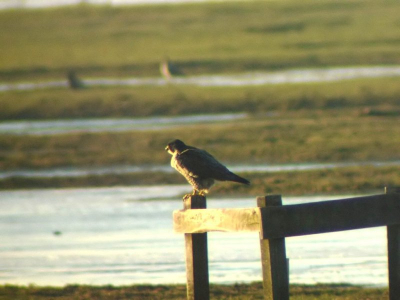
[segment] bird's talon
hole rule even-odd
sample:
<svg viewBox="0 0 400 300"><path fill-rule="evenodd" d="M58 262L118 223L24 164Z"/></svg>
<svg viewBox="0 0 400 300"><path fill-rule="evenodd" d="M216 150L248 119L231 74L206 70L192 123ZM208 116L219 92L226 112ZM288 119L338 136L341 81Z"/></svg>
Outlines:
<svg viewBox="0 0 400 300"><path fill-rule="evenodd" d="M199 193L199 195L205 197L208 192L208 190L204 189L205 190L200 190Z"/></svg>
<svg viewBox="0 0 400 300"><path fill-rule="evenodd" d="M183 201L185 201L192 196L190 195L192 194L185 194L183 197Z"/></svg>

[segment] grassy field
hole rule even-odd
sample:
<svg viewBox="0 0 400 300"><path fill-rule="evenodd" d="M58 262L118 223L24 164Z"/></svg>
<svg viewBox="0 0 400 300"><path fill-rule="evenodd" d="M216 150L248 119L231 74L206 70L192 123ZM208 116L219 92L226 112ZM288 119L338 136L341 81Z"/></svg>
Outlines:
<svg viewBox="0 0 400 300"><path fill-rule="evenodd" d="M372 0L332 1L307 0L300 3L295 1L247 1L201 4L118 7L120 8L86 6L40 10L0 11L0 35L0 81L37 80L44 78L63 78L67 69L74 69L84 76L153 76L158 74L158 64L166 54L187 74L238 72L256 70L271 70L284 68L347 65L400 64L398 14L400 3L394 0L388 0L377 2Z"/></svg>
<svg viewBox="0 0 400 300"><path fill-rule="evenodd" d="M316 114L311 118L293 117L289 114L284 117L252 118L239 122L214 125L198 125L190 127L191 130L174 129L146 132L75 134L48 136L0 136L0 165L3 170L52 168L59 167L85 167L122 165L168 164L170 157L164 150L166 143L174 137L179 137L191 144L200 145L208 150L225 163L233 164L277 164L282 163L373 161L389 161L398 160L398 140L392 137L400 136L399 117L385 117L342 115L320 116ZM228 184L217 185L212 191L213 195L221 194L261 195L268 193L297 194L328 193L357 193L382 192L385 185L399 185L400 181L398 167L383 167L361 166L318 171L241 174L252 181L251 187ZM101 186L185 183L180 174L146 173L94 176L71 178L11 178L0 180L0 188L31 188ZM228 131L236 134L227 135Z"/></svg>
<svg viewBox="0 0 400 300"><path fill-rule="evenodd" d="M0 166L3 170L143 164L168 164L169 157L163 150L166 143L173 138L180 138L188 143L205 148L227 164L263 163L274 164L309 162L390 161L399 159L397 139L400 133L397 125L400 114L400 86L398 78L382 78L311 84L291 84L271 86L219 88L168 85L159 87L99 87L76 91L63 88L29 91L0 92L0 120L41 120L81 118L166 116L200 113L248 112L249 117L244 120L219 124L203 124L159 131L91 134L83 133L48 136L18 136L0 135ZM261 1L125 7L87 6L39 10L9 10L0 12L0 28L7 28L0 33L0 81L38 80L64 78L66 70L75 69L81 76L158 76L158 63L166 54L188 74L223 73L290 68L353 65L396 64L400 62L398 31L399 23L395 12L400 5L397 1L324 1L308 0L300 4L294 1L276 2ZM128 174L124 176L110 176L82 178L34 179L11 178L0 182L2 188L99 185L179 182L178 177L152 176ZM356 173L365 183L333 185L329 187L310 189L317 191L332 191L351 186L380 187L382 182L397 183L397 178L378 168L373 172L387 174L373 184L368 176L369 171L359 168L346 173ZM278 184L288 173L278 174L247 174L259 183L252 188L259 190L268 182L279 189L294 188ZM298 182L298 187L307 185ZM315 171L311 177L319 176Z"/></svg>
<svg viewBox="0 0 400 300"><path fill-rule="evenodd" d="M118 7L80 5L67 8L0 11L0 82L64 80L68 70L75 70L81 78L108 77L112 78L159 76L159 63L166 55L187 75L215 74L319 67L389 65L400 64L400 24L398 16L400 2L393 0L376 1L372 0L308 0L300 2L289 1L245 1L196 4ZM154 131L107 133L80 133L40 136L14 136L0 133L0 171L68 167L88 167L120 165L168 164L170 157L164 150L166 143L173 138L180 138L190 144L206 149L226 164L275 164L317 162L385 161L399 160L400 78L394 77L311 84L292 84L250 87L202 87L169 85L157 87L96 87L79 90L60 88L26 91L0 92L0 121L137 117L239 112L248 112L248 118L233 122L193 125ZM269 193L277 193L285 195L382 193L385 185L400 185L398 167L381 167L363 166L301 172L254 173L241 174L252 181L251 187L222 183L213 188L211 196L263 195ZM185 299L185 286L147 286L111 287L67 286L63 288L2 285L0 289L0 299ZM0 189L169 184L186 182L179 174L143 172L138 174L95 176L72 178L27 178L15 177L0 180ZM291 287L291 299L307 300L388 299L387 290L345 285L295 286ZM261 283L228 286L212 285L212 299L262 299Z"/></svg>
<svg viewBox="0 0 400 300"><path fill-rule="evenodd" d="M166 143L175 138L179 138L190 144L204 148L226 164L273 164L319 162L380 161L399 160L398 141L400 134L398 109L400 96L396 79L383 80L364 80L339 83L286 86L278 87L260 87L252 91L246 88L220 91L198 90L199 97L204 97L200 102L195 101L196 92L187 88L187 93L192 93L193 98L187 98L187 106L181 103L182 112L194 113L192 105L201 113L214 112L239 112L247 108L248 118L238 121L221 123L192 125L164 130L112 133L78 133L42 136L20 136L0 135L0 166L3 170L56 168L61 167L86 167L120 165L168 164L170 157L164 150ZM374 176L364 167L348 170L353 176L343 175L344 170L330 171L322 177L321 172L308 172L315 182L311 187L306 179L293 173L292 180L284 180L290 173L248 174L253 180L252 188L240 192L248 193L257 191L293 193L364 193L373 190L381 190L385 184L400 185L396 169L388 173L382 168L374 168ZM109 111L111 116L117 111L126 112L121 101L111 99L113 93L127 94L133 89L105 89L105 98L110 92L109 101L80 99L86 92L89 97L95 93L102 97L99 91L85 91L66 104L52 103L52 97L31 101L30 97L45 94L57 95L57 90L28 93L24 92L6 93L0 96L4 111L8 111L11 118L21 119L25 116L44 117L63 116L59 114L83 114L84 108L97 114L95 110ZM0 181L0 188L41 187L59 187L173 183L182 182L179 175L147 174L139 174L69 178L36 179L12 178ZM162 101L149 96L149 107L139 101L127 101L126 107L138 107L137 112L142 116L148 114L144 110L161 109L156 105ZM173 115L174 100L165 101L163 107ZM11 94L18 95L20 101L13 102L6 97ZM217 192L239 191L230 186ZM160 94L165 91L163 87L158 93L148 90L142 93ZM71 91L58 90L59 94L73 95ZM269 93L272 98L263 100L262 96ZM43 109L43 103L50 103L47 109ZM19 115L12 117L12 109ZM379 96L378 91L381 86L383 93ZM217 95L225 95L216 101ZM246 103L247 97L253 100ZM107 109L114 105L115 110ZM92 104L97 101L104 104ZM141 93L135 90L131 93ZM245 95L251 92L253 96Z"/></svg>
<svg viewBox="0 0 400 300"><path fill-rule="evenodd" d="M170 157L164 150L165 145L173 138L180 138L188 143L206 148L218 158L228 163L268 163L327 162L381 160L399 160L398 141L394 137L399 136L398 117L361 116L334 111L328 116L326 112L321 115L317 113L304 116L294 113L284 113L273 116L251 116L240 121L186 126L162 130L114 133L86 133L40 136L0 136L1 157L0 166L4 169L11 169L27 167L34 168L65 166L101 166L113 164L167 164Z"/></svg>
<svg viewBox="0 0 400 300"><path fill-rule="evenodd" d="M87 299L109 300L114 299L123 300L127 299L144 300L158 300L162 299L169 300L181 300L186 298L186 287L183 285L139 285L122 287L104 286L100 287L80 286L67 286L63 288L43 287L22 287L8 285L4 286L0 286L0 300L10 299L17 300L34 300L55 299L59 300L74 299L82 300ZM290 299L297 300L380 300L389 299L387 289L383 288L368 288L343 284L333 285L322 285L292 285L290 288ZM220 285L211 285L210 290L211 299L216 300L250 300L263 299L261 283L252 283L250 284Z"/></svg>
<svg viewBox="0 0 400 300"><path fill-rule="evenodd" d="M45 119L97 118L104 117L137 117L175 115L205 113L246 112L255 114L275 112L303 112L303 117L317 110L327 110L328 116L333 109L346 113L353 111L360 113L366 109L380 110L390 116L400 116L400 77L394 78L363 79L335 82L254 86L230 87L202 87L171 85L156 87L152 86L130 87L98 87L84 90L54 89L30 91L13 91L0 93L0 120L11 120L30 119L34 120Z"/></svg>

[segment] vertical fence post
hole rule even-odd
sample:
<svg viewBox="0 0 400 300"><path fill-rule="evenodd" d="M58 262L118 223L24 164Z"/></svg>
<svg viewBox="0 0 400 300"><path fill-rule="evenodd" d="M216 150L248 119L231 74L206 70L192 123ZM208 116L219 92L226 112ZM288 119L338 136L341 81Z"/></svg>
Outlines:
<svg viewBox="0 0 400 300"><path fill-rule="evenodd" d="M208 262L207 239L207 233L198 233L196 234L185 234L186 260L187 288L187 300L209 300L209 285ZM202 196L193 195L184 199L184 209L202 209L206 208L206 198Z"/></svg>
<svg viewBox="0 0 400 300"><path fill-rule="evenodd" d="M392 300L399 299L400 295L400 224L386 226L387 228L388 255L389 294L389 298ZM400 188L391 188L385 187L385 194L398 194L400 197Z"/></svg>
<svg viewBox="0 0 400 300"><path fill-rule="evenodd" d="M263 279L264 293L264 300L289 300L289 275L286 257L285 240L284 238L269 239L263 239L263 223L261 227L260 238L261 255ZM263 197L257 197L257 206L260 207L277 206L282 205L282 200L280 195L271 195Z"/></svg>

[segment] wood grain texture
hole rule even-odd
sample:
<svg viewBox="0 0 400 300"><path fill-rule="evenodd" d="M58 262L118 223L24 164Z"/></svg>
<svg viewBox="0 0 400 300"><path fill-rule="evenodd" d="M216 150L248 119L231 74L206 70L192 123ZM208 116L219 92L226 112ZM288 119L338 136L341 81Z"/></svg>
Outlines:
<svg viewBox="0 0 400 300"><path fill-rule="evenodd" d="M399 299L400 291L400 188L386 188L387 194L302 204L282 206L280 194L257 198L257 208L213 209L206 209L205 197L199 196L191 196L185 201L184 210L174 211L174 228L175 232L185 233L188 299L209 300L208 257L207 250L207 231L258 231L260 235L261 256L265 299L272 300L284 300L289 299L289 273L285 247L285 237L356 229L380 226L387 226L389 282L389 291L390 299Z"/></svg>
<svg viewBox="0 0 400 300"><path fill-rule="evenodd" d="M286 255L285 238L269 239L262 239L262 231L260 234L260 241L261 257L263 281L264 293L264 300L289 300L289 278ZM281 195L270 195L272 196L260 197L257 198L257 205L260 207L269 207L274 206L278 207L282 205Z"/></svg>
<svg viewBox="0 0 400 300"><path fill-rule="evenodd" d="M209 300L209 279L208 264L207 233L190 234L188 232L185 236L186 258L187 291L187 300ZM206 198L202 196L192 196L184 199L184 208L190 211L195 208L199 210L204 210L206 207Z"/></svg>
<svg viewBox="0 0 400 300"><path fill-rule="evenodd" d="M353 198L294 205L272 206L257 208L213 209L202 210L197 209L174 211L173 215L175 232L182 233L198 233L212 231L225 231L229 232L250 231L261 231L264 238L275 238L322 233L390 225L400 224L400 194L387 194ZM261 225L260 217L263 221L263 229L261 230Z"/></svg>
<svg viewBox="0 0 400 300"><path fill-rule="evenodd" d="M379 195L346 199L300 204L296 205L276 206L261 208L263 227L262 233L264 238L277 238L331 232L389 225L400 224L400 198L395 194L389 194L385 195Z"/></svg>
<svg viewBox="0 0 400 300"><path fill-rule="evenodd" d="M200 233L210 231L240 232L247 231L260 231L260 212L259 208L236 208L232 209L210 209L204 210L198 209L174 211L173 215L174 223L174 231L178 233Z"/></svg>

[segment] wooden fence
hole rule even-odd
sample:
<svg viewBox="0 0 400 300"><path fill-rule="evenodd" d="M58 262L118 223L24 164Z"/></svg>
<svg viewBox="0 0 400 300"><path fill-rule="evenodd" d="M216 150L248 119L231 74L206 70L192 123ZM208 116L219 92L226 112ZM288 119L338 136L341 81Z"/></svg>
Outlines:
<svg viewBox="0 0 400 300"><path fill-rule="evenodd" d="M214 231L236 232L245 231L258 231L260 235L261 259L264 290L264 298L272 300L284 300L289 299L289 270L287 264L285 242L286 237L332 232L381 226L387 226L387 235L389 294L391 300L400 299L400 189L386 189L385 194L362 197L293 205L282 205L281 195L273 195L257 198L257 208L211 209L206 209L206 198L201 196L192 196L185 201L183 210L174 211L173 215L175 232L185 233L187 285L187 299L204 300L209 300L208 254L207 249L207 232Z"/></svg>

